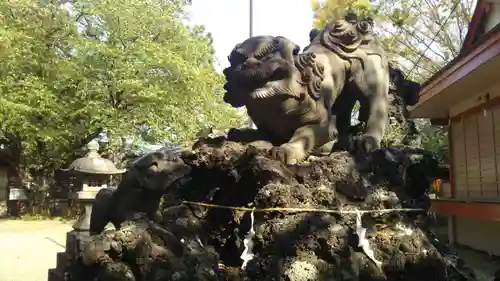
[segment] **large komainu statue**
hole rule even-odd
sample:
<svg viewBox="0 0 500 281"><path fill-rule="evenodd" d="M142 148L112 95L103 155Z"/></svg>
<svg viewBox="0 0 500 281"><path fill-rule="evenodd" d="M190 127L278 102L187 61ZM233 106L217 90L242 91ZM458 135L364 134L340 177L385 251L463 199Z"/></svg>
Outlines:
<svg viewBox="0 0 500 281"><path fill-rule="evenodd" d="M241 136L245 136L247 141L266 140L280 147L274 149L274 155L287 164L297 163L305 158L309 153L335 139L349 130L351 112L356 101L360 101L360 120L366 122L360 142L366 151L379 147L388 120L388 104L389 74L388 63L381 45L372 32L373 23L370 19L358 20L356 14L350 13L344 18L329 24L315 36L310 45L300 54L300 47L284 37L260 36L250 38L235 47L229 57L231 66L224 70L227 82L225 86L226 92L225 101L235 107L246 106L248 113L259 129L255 132L236 130L231 131L228 137L242 141Z"/></svg>

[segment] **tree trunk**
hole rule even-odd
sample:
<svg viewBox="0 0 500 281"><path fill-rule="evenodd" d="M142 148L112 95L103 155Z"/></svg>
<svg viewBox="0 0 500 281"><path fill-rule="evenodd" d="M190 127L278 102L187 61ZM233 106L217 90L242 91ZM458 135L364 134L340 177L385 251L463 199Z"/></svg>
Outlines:
<svg viewBox="0 0 500 281"><path fill-rule="evenodd" d="M9 151L9 163L7 167L7 201L9 198L10 190L13 188L23 188L23 180L24 168L22 162L22 146L21 139L18 135L12 134L6 134L7 138L9 141L8 147ZM12 207L8 200L7 208L7 214L11 214L13 210L12 211Z"/></svg>

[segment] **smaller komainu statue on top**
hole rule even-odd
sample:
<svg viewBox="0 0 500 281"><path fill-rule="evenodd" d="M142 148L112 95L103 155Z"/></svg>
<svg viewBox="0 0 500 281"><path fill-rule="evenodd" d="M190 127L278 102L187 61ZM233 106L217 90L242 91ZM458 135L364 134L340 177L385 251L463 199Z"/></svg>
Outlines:
<svg viewBox="0 0 500 281"><path fill-rule="evenodd" d="M358 19L355 13L349 12L344 19L336 20L314 35L310 45L300 54L300 47L284 37L262 36L252 37L235 46L228 59L231 65L223 71L226 79L224 100L235 107L246 106L249 115L257 126L258 130L234 129L227 134L229 139L248 142L264 140L276 146L273 150L274 155L288 165L302 161L315 149L325 150L325 145L330 145L326 150L331 150L331 141L337 140L339 136L348 135L351 113L357 100L361 104L359 120L365 123L362 134L355 142L367 152L380 146L388 118L389 68L383 48L372 31L373 23L371 19Z"/></svg>

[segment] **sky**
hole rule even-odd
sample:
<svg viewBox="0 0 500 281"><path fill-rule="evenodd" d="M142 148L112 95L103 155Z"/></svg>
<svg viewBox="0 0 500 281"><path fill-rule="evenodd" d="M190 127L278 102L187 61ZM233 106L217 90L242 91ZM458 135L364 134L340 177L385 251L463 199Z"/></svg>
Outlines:
<svg viewBox="0 0 500 281"><path fill-rule="evenodd" d="M217 64L219 71L228 66L227 57L235 45L242 42L249 37L249 0L193 0L189 12L192 23L204 25L207 31L211 33L216 54ZM284 36L291 40L302 48L309 44L309 39L308 34L312 27L313 15L310 0L253 0L253 35L263 35Z"/></svg>

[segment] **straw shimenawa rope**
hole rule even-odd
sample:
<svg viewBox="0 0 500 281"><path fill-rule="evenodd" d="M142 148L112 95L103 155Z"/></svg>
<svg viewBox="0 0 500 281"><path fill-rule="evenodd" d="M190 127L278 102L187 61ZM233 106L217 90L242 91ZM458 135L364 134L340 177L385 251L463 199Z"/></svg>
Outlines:
<svg viewBox="0 0 500 281"><path fill-rule="evenodd" d="M383 212L381 213L398 212L416 212L425 211L424 209L418 208L399 208L389 209L367 210L335 210L331 209L309 208L287 208L283 207L269 208L252 208L244 207L226 206L206 203L198 202L187 201L183 201L181 204L174 206L167 207L166 209L172 209L180 207L183 205L194 205L211 208L226 209L238 211L259 212L279 212L300 213L304 212L315 213L324 213L347 214L370 213Z"/></svg>

